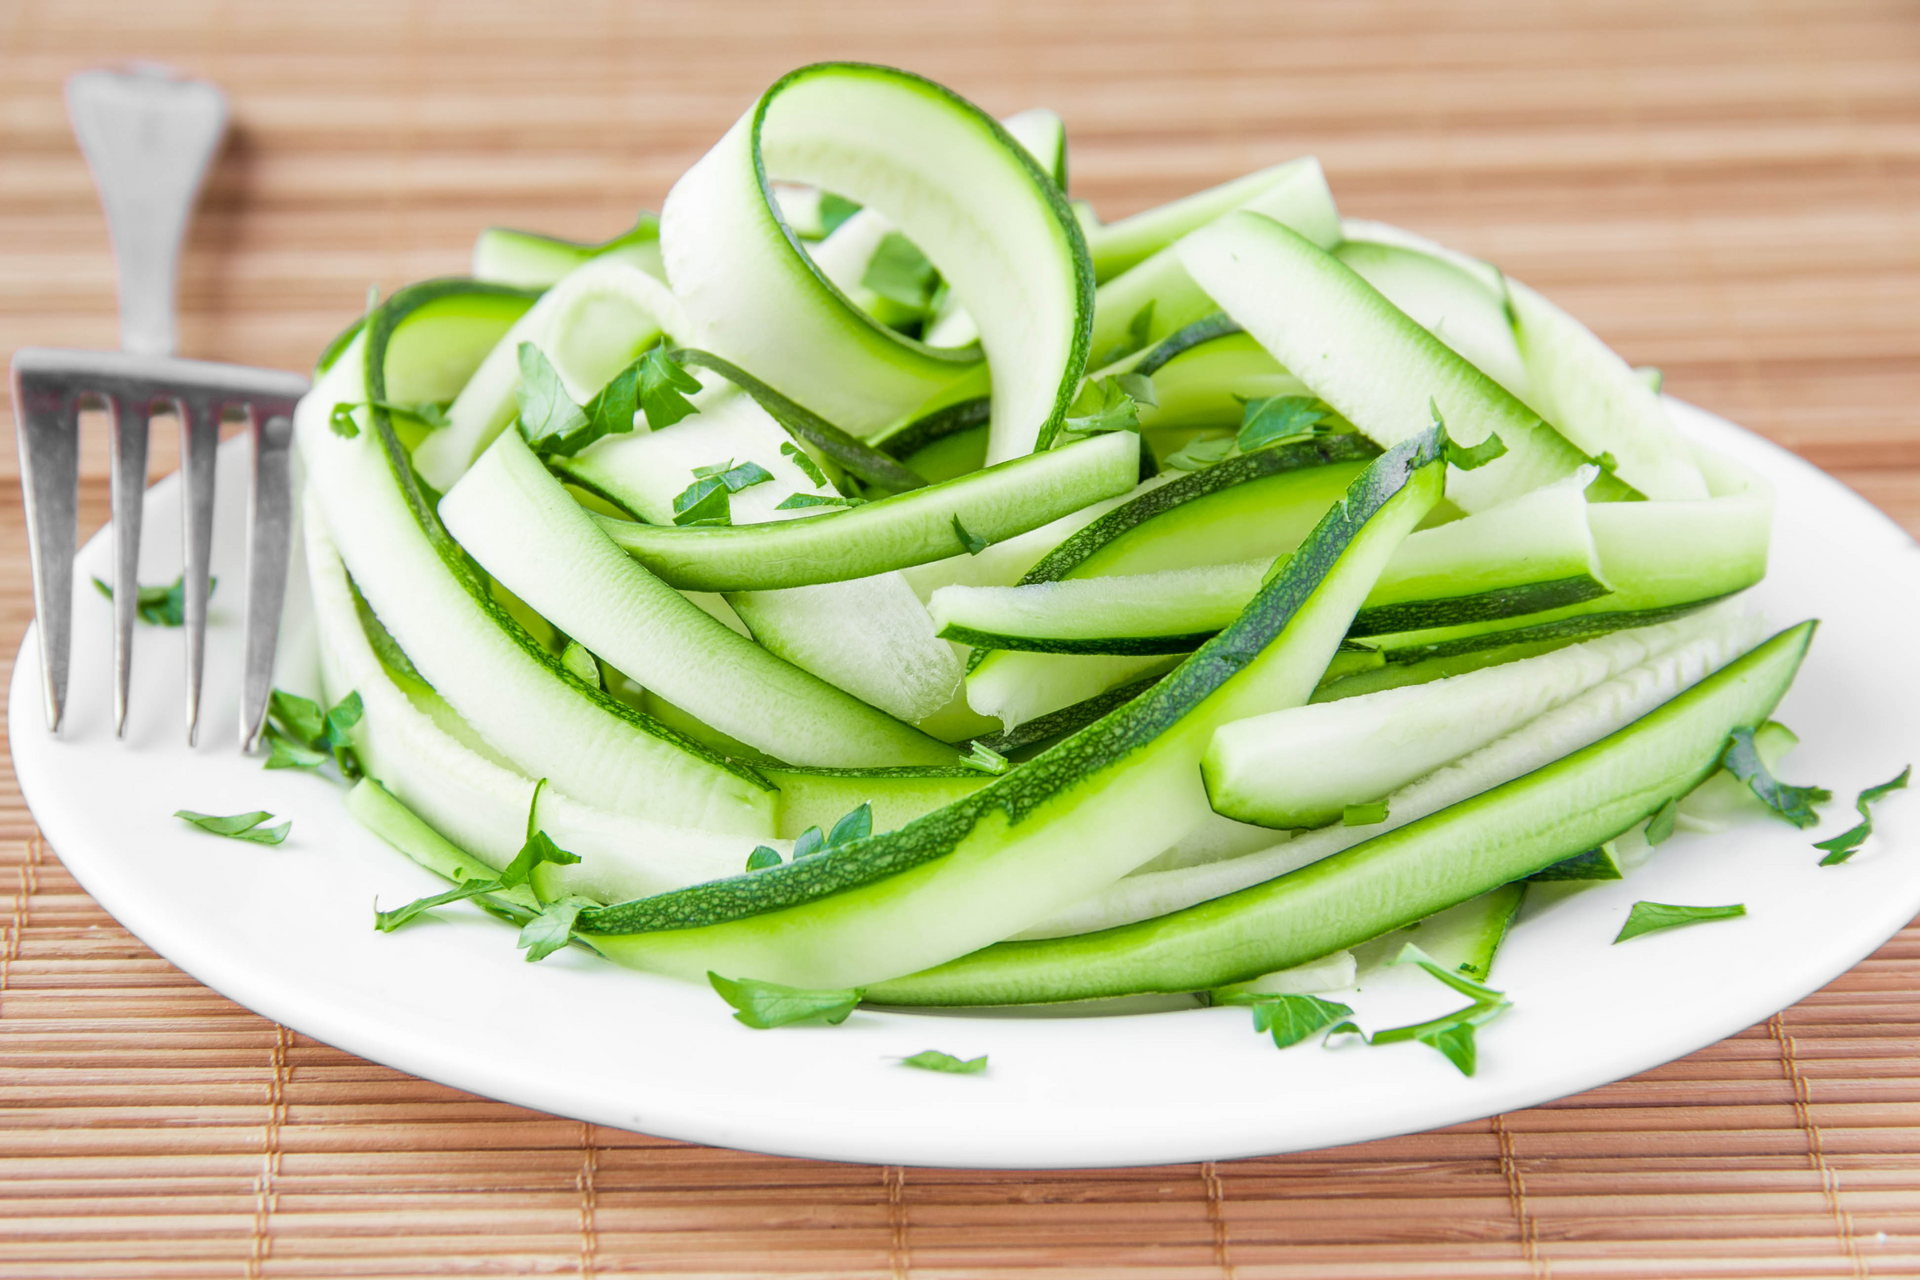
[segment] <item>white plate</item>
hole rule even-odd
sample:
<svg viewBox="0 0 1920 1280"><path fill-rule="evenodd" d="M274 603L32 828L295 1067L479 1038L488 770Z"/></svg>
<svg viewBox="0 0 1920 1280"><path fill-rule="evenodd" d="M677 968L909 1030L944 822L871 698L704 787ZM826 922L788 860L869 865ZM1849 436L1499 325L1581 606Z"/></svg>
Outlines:
<svg viewBox="0 0 1920 1280"><path fill-rule="evenodd" d="M1852 793L1920 759L1920 669L1907 656L1920 629L1920 547L1843 486L1770 444L1703 413L1675 405L1686 431L1764 472L1780 489L1772 574L1751 596L1781 626L1811 615L1825 620L1805 668L1778 714L1804 739L1784 773L1831 787L1839 798L1819 833L1770 822L1717 837L1677 836L1638 872L1535 909L1511 934L1495 974L1516 1008L1481 1032L1479 1074L1466 1079L1426 1046L1275 1049L1239 1008L1060 1018L858 1012L840 1028L744 1029L710 991L623 970L572 948L539 965L524 964L507 927L461 907L388 936L371 929L373 896L391 905L444 886L352 823L331 783L241 758L234 747L245 441L222 449L213 618L203 747L182 745L181 633L140 627L128 742L114 742L109 724L109 606L84 580L107 572L108 546L98 537L80 554L69 725L58 741L42 730L37 651L30 631L10 689L9 730L17 776L43 832L85 888L154 950L220 993L317 1039L435 1081L549 1112L652 1134L773 1153L885 1163L996 1167L1092 1166L1220 1159L1348 1143L1451 1124L1555 1099L1650 1068L1756 1023L1843 973L1920 912L1920 807L1899 796L1883 805L1874 839L1848 866L1822 869L1809 841L1850 825ZM1397 969L1347 998L1374 1028L1453 1007L1459 999L1416 973ZM1691 904L1746 903L1748 917L1608 945L1635 899ZM294 821L288 843L272 849L207 836L168 816L180 807L222 814L264 807ZM178 488L170 478L151 492L143 581L170 581L177 573ZM961 1078L901 1068L895 1059L929 1048L992 1059L986 1075Z"/></svg>

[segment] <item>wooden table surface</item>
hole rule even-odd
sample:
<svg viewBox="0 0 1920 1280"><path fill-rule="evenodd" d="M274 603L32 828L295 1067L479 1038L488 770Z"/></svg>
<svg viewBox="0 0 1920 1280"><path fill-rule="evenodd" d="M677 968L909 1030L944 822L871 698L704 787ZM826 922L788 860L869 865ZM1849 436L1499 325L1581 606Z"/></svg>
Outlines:
<svg viewBox="0 0 1920 1280"><path fill-rule="evenodd" d="M598 239L660 201L673 180L780 71L827 56L898 63L944 80L997 114L1047 104L1070 126L1073 190L1111 218L1292 155L1318 153L1347 214L1392 220L1495 260L1583 316L1631 361L1663 367L1669 390L1764 433L1832 472L1914 531L1920 518L1920 10L1910 0L1176 3L674 2L9 0L0 3L0 345L113 346L115 298L103 223L65 121L59 83L71 70L129 59L160 60L225 86L235 123L184 256L183 354L302 369L376 286L461 270L480 226L505 222ZM1550 1107L1356 1148L1215 1165L1047 1174L860 1168L704 1149L541 1116L408 1078L272 1025L191 982L121 930L80 891L36 834L9 776L0 785L0 1276L391 1276L525 1273L882 1276L1772 1276L1920 1274L1920 933L1911 928L1849 976L1767 1023L1685 1060ZM0 456L0 640L9 653L30 612L12 450ZM86 448L85 524L104 517L105 444Z"/></svg>

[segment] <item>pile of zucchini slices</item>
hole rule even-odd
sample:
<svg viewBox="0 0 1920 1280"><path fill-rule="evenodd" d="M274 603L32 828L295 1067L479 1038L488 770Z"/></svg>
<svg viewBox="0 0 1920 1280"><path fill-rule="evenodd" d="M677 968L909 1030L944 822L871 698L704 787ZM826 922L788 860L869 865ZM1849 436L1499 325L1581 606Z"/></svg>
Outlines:
<svg viewBox="0 0 1920 1280"><path fill-rule="evenodd" d="M673 187L659 216L600 246L489 229L470 276L402 288L334 342L299 413L306 558L329 702L357 695L350 810L399 849L457 882L450 892L522 924L540 956L570 942L644 971L908 1005L1014 1004L1212 990L1242 1001L1353 973L1341 953L1445 911L1452 926L1421 935L1438 968L1482 978L1528 877L1618 877L1739 742L1780 749L1768 719L1803 659L1813 623L1772 632L1731 598L1764 576L1773 508L1765 481L1676 433L1657 387L1555 304L1489 265L1390 226L1341 219L1317 161L1297 159L1109 225L1067 199L1065 131L1046 110L996 120L945 88L898 69L827 63L782 78Z"/></svg>

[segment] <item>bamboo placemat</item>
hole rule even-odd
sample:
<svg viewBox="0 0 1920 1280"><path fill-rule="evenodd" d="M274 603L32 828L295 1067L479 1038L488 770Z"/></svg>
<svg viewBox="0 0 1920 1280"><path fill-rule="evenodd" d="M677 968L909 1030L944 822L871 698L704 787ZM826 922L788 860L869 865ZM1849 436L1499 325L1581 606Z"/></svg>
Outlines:
<svg viewBox="0 0 1920 1280"><path fill-rule="evenodd" d="M1074 189L1110 217L1304 151L1322 156L1346 212L1396 221L1497 259L1583 316L1633 360L1664 366L1671 390L1787 443L1916 529L1920 514L1920 9L1891 0L1364 3L969 3L488 3L15 0L0 4L0 346L113 344L111 264L89 181L67 135L58 82L70 70L124 58L162 59L227 87L237 123L183 265L186 353L300 369L377 285L459 270L477 227L503 221L597 239L649 205L779 71L822 56L869 58L924 70L1001 113L1045 103L1070 122ZM679 1275L1296 1277L1893 1275L1920 1269L1920 929L1788 1012L1689 1059L1551 1106L1433 1133L1319 1153L1215 1165L1047 1174L880 1169L738 1155L585 1126L474 1098L360 1061L242 1011L150 954L85 897L37 835L8 775L0 785L0 1276L341 1276L638 1272ZM0 474L0 637L9 653L30 611L11 449ZM91 441L85 489L88 528L104 517L104 443Z"/></svg>

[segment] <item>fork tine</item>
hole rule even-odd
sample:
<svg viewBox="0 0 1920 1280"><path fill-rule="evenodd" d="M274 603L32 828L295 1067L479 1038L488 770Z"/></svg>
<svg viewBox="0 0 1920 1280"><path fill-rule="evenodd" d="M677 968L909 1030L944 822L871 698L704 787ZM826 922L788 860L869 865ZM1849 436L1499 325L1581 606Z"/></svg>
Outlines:
<svg viewBox="0 0 1920 1280"><path fill-rule="evenodd" d="M251 754L258 745L271 696L276 640L288 578L293 517L291 482L292 421L288 415L267 415L260 407L251 411L254 439L254 471L249 501L246 611L243 643L244 663L241 732L243 752Z"/></svg>
<svg viewBox="0 0 1920 1280"><path fill-rule="evenodd" d="M177 401L181 434L185 504L183 511L184 611L187 663L187 741L195 746L202 687L215 495L215 466L221 408L220 400L198 396Z"/></svg>
<svg viewBox="0 0 1920 1280"><path fill-rule="evenodd" d="M128 710L132 645L139 593L138 577L145 487L149 457L150 419L148 404L131 403L118 396L109 396L112 522L115 550L113 581L114 641L114 720L116 737L123 737Z"/></svg>
<svg viewBox="0 0 1920 1280"><path fill-rule="evenodd" d="M49 732L60 730L68 679L74 555L77 535L78 479L78 429L76 400L61 388L37 384L17 354L12 369L12 386L33 580L37 628L44 683L44 709Z"/></svg>

